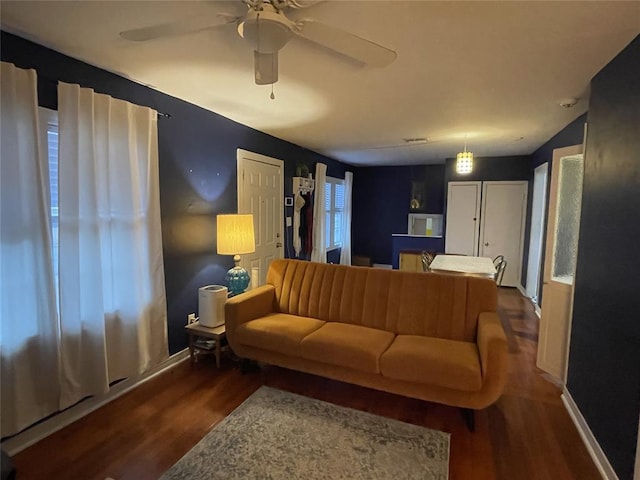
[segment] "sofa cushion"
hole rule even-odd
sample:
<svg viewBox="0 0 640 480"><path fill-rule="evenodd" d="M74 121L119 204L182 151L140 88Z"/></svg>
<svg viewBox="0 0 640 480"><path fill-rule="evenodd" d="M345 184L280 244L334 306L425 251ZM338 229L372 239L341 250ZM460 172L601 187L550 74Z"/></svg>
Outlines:
<svg viewBox="0 0 640 480"><path fill-rule="evenodd" d="M392 342L394 337L393 333L361 326L334 322L329 322L304 338L301 343L301 356L307 359L373 373L379 373L379 358Z"/></svg>
<svg viewBox="0 0 640 480"><path fill-rule="evenodd" d="M380 360L380 370L382 375L389 378L425 384L466 391L473 391L480 390L482 385L481 369L478 350L475 343L458 341L429 337L406 335L398 335L389 348L385 351Z"/></svg>
<svg viewBox="0 0 640 480"><path fill-rule="evenodd" d="M300 340L321 327L326 323L316 319L286 314L276 313L243 323L237 327L236 333L237 341L241 344L262 349L269 350L296 357L300 357Z"/></svg>

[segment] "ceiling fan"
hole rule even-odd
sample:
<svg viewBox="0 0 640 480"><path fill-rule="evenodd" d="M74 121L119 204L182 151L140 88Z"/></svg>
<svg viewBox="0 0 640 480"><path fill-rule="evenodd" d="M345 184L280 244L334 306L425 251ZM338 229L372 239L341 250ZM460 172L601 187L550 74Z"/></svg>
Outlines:
<svg viewBox="0 0 640 480"><path fill-rule="evenodd" d="M293 20L287 17L284 12L288 10L306 8L323 0L239 0L235 2L227 2L232 8L245 10L239 14L219 13L214 18L194 17L171 23L151 26L120 32L120 36L127 40L139 42L165 37L193 33L222 25L237 23L237 33L254 49L254 61L255 83L259 85L273 84L278 81L278 52L294 37L302 38L343 56L363 66L384 67L393 62L397 56L396 52L356 35L311 19Z"/></svg>

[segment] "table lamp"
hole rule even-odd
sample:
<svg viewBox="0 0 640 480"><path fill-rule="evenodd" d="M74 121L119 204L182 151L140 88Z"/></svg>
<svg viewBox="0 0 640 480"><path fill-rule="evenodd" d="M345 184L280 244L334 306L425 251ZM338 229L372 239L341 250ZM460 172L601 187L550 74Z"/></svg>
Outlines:
<svg viewBox="0 0 640 480"><path fill-rule="evenodd" d="M237 295L245 291L250 281L250 277L246 269L240 266L240 255L255 252L255 247L254 226L252 214L227 214L223 215L217 215L217 253L223 255L233 255L235 266L228 271L225 279L231 296Z"/></svg>

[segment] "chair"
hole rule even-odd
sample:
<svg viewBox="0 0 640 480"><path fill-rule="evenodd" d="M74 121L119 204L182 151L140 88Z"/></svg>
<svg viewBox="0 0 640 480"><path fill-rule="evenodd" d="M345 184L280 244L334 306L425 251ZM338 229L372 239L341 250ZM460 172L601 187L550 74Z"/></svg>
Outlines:
<svg viewBox="0 0 640 480"><path fill-rule="evenodd" d="M430 252L426 251L422 251L421 256L422 265L423 269L424 272L428 272L429 270L430 265L434 258L434 255Z"/></svg>
<svg viewBox="0 0 640 480"><path fill-rule="evenodd" d="M500 262L504 261L504 256L502 255L498 255L493 259L493 263L496 268L497 269L500 263Z"/></svg>
<svg viewBox="0 0 640 480"><path fill-rule="evenodd" d="M496 274L495 279L497 286L501 286L504 274L504 272L507 266L507 261L503 259L499 263L496 267Z"/></svg>

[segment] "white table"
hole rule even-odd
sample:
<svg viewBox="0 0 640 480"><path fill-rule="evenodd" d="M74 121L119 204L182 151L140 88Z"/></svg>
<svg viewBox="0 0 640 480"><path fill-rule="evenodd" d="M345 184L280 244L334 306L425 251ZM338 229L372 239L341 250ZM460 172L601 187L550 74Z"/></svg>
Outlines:
<svg viewBox="0 0 640 480"><path fill-rule="evenodd" d="M215 353L216 364L217 368L220 368L221 353L223 349L222 342L226 336L226 329L224 324L220 326L211 328L200 325L199 321L184 326L189 336L189 345L190 355L192 363L196 363L198 354L211 353ZM208 338L212 342L206 342Z"/></svg>
<svg viewBox="0 0 640 480"><path fill-rule="evenodd" d="M434 272L484 277L494 279L496 272L492 259L487 257L464 256L458 255L437 255L430 265L430 270Z"/></svg>

